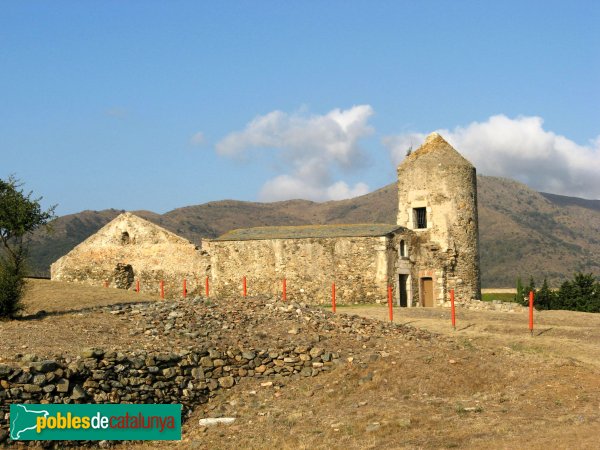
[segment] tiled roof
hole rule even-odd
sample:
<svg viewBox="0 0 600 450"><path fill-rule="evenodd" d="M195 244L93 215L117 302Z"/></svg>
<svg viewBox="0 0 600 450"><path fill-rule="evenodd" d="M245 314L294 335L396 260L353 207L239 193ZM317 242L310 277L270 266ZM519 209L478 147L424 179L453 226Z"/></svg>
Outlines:
<svg viewBox="0 0 600 450"><path fill-rule="evenodd" d="M387 224L337 224L335 225L320 225L286 226L258 227L232 230L214 240L219 241L260 240L279 239L325 238L344 237L355 237L384 236L399 230L404 230L402 226Z"/></svg>

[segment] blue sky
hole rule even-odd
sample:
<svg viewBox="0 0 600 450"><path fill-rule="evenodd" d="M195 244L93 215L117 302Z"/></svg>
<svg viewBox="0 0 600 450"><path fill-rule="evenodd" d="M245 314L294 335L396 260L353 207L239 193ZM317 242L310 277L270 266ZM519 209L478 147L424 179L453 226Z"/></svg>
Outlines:
<svg viewBox="0 0 600 450"><path fill-rule="evenodd" d="M517 178L538 190L600 199L600 2L591 1L379 1L280 2L112 1L5 1L0 11L0 179L14 173L48 204L57 204L60 215L87 209L145 209L163 213L173 208L228 198L258 202L303 197L321 201L361 194L393 182L396 166L410 145L417 146L428 132L439 131L477 166L479 173Z"/></svg>

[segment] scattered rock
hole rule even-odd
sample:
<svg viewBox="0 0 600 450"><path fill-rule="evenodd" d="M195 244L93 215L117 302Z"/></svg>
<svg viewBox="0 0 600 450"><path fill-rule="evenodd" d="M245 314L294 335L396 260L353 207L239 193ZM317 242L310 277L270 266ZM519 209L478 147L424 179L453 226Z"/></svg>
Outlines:
<svg viewBox="0 0 600 450"><path fill-rule="evenodd" d="M84 348L81 352L81 356L84 358L98 358L96 359L102 358L103 355L104 357L104 350L96 348Z"/></svg>
<svg viewBox="0 0 600 450"><path fill-rule="evenodd" d="M381 424L378 422L373 422L375 423L371 423L366 426L366 432L372 432L380 428L381 428Z"/></svg>
<svg viewBox="0 0 600 450"><path fill-rule="evenodd" d="M224 417L222 418L208 418L200 419L199 421L199 425L204 427L218 425L229 425L235 422L236 418Z"/></svg>
<svg viewBox="0 0 600 450"><path fill-rule="evenodd" d="M57 392L62 393L67 393L69 390L69 380L65 379L60 379L56 384L56 388Z"/></svg>
<svg viewBox="0 0 600 450"><path fill-rule="evenodd" d="M84 390L81 386L75 385L77 386L74 386L72 394L70 398L73 400L79 400L84 399L88 396Z"/></svg>
<svg viewBox="0 0 600 450"><path fill-rule="evenodd" d="M4 378L11 374L12 370L13 369L9 366L2 364L0 364L0 378Z"/></svg>
<svg viewBox="0 0 600 450"><path fill-rule="evenodd" d="M359 335L362 343L374 342L369 335L415 339L431 339L431 334L406 326L384 323L356 316L334 315L328 311L296 303L284 305L266 299L250 299L233 305L228 302L196 300L181 302L156 302L132 305L118 305L97 307L102 312L119 314L119 320L131 323L131 335L144 335L156 340L157 352L140 349L108 352L98 348L83 348L79 357L71 359L44 359L32 354L21 358L26 367L13 367L0 363L0 401L4 404L23 400L34 403L51 403L75 401L125 403L182 403L186 414L193 405L204 403L220 389L232 389L242 377L266 378L260 385L264 388L278 388L286 378L313 377L347 361L361 367L369 360L369 353L339 354L327 349L329 340L342 336L352 340ZM0 431L8 428L8 419L0 416Z"/></svg>
<svg viewBox="0 0 600 450"><path fill-rule="evenodd" d="M235 379L231 376L225 376L227 377L222 377L218 379L218 382L221 387L227 389L233 387L235 383Z"/></svg>

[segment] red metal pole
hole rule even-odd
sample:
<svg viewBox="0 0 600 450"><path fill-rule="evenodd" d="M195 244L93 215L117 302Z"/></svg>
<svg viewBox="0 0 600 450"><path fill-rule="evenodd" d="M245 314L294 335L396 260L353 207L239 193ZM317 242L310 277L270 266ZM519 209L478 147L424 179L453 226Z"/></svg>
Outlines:
<svg viewBox="0 0 600 450"><path fill-rule="evenodd" d="M392 291L392 287L388 285L388 298L389 318L392 323L393 321L393 310Z"/></svg>
<svg viewBox="0 0 600 450"><path fill-rule="evenodd" d="M336 311L336 289L335 282L333 282L332 285L332 312L335 313Z"/></svg>
<svg viewBox="0 0 600 450"><path fill-rule="evenodd" d="M286 301L287 297L287 291L286 280L284 277L283 282L283 293L282 298L284 302Z"/></svg>
<svg viewBox="0 0 600 450"><path fill-rule="evenodd" d="M207 299L209 296L209 278L210 277L206 276L205 285L205 292Z"/></svg>
<svg viewBox="0 0 600 450"><path fill-rule="evenodd" d="M529 329L532 336L533 334L533 311L534 299L534 295L533 291L530 291L529 296Z"/></svg>
<svg viewBox="0 0 600 450"><path fill-rule="evenodd" d="M139 293L140 291L140 283L139 278L136 282L136 292Z"/></svg>
<svg viewBox="0 0 600 450"><path fill-rule="evenodd" d="M246 276L244 276L243 279L243 297L245 298L247 295L247 285Z"/></svg>
<svg viewBox="0 0 600 450"><path fill-rule="evenodd" d="M164 282L162 279L160 282L160 293L161 299L164 299Z"/></svg>
<svg viewBox="0 0 600 450"><path fill-rule="evenodd" d="M452 328L456 329L456 325L455 306L455 294L454 289L451 289L450 291L451 311Z"/></svg>
<svg viewBox="0 0 600 450"><path fill-rule="evenodd" d="M185 299L187 296L187 283L185 278L184 277L183 284L183 298Z"/></svg>

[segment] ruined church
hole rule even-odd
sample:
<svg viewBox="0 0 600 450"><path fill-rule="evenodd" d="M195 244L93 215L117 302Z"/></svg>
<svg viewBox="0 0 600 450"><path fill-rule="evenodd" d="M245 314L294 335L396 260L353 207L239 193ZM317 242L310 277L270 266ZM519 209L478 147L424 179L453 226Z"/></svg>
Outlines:
<svg viewBox="0 0 600 450"><path fill-rule="evenodd" d="M398 167L398 212L396 224L315 225L253 228L233 230L215 239L203 240L201 247L130 213L123 213L50 266L52 279L128 289L140 288L142 292L157 293L161 280L168 297L181 297L183 279L190 295L217 297L242 296L242 279L246 280L247 295L281 296L285 282L287 299L322 305L330 301L332 284L336 285L336 301L342 304L386 302L388 286L392 287L396 305L405 307L442 305L447 302L450 290L454 289L457 301L480 299L480 281L476 173L475 168L439 135L435 133L429 135L422 146L408 155Z"/></svg>

